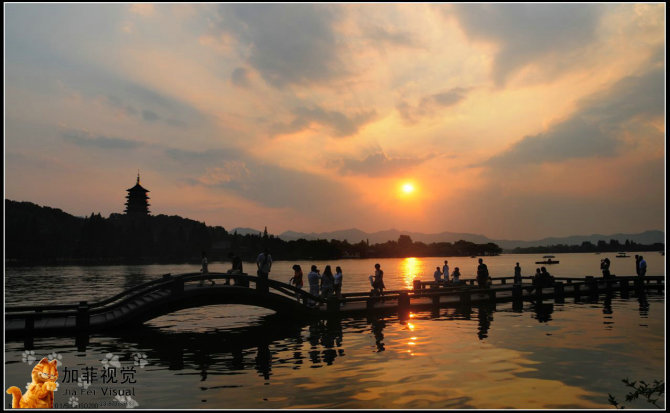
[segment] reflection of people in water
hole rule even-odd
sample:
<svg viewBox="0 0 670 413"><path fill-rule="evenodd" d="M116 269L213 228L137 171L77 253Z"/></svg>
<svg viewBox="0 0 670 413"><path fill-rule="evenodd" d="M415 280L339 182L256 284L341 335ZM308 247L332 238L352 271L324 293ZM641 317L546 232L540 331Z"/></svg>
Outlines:
<svg viewBox="0 0 670 413"><path fill-rule="evenodd" d="M374 335L377 348L377 351L380 352L385 351L383 340L384 339L383 330L385 327L385 319L373 319L371 322L372 331Z"/></svg>
<svg viewBox="0 0 670 413"><path fill-rule="evenodd" d="M271 364L272 356L271 352L269 348L269 343L263 340L258 346L257 350L256 363L256 368L259 374L262 374L265 380L269 380L271 373Z"/></svg>
<svg viewBox="0 0 670 413"><path fill-rule="evenodd" d="M490 328L491 322L493 319L493 311L491 307L485 304L478 307L478 316L477 314L478 322L478 338L481 340L488 337L488 329Z"/></svg>
<svg viewBox="0 0 670 413"><path fill-rule="evenodd" d="M547 322L552 320L551 315L553 312L554 307L553 303L545 303L539 302L534 304L535 318L540 322Z"/></svg>

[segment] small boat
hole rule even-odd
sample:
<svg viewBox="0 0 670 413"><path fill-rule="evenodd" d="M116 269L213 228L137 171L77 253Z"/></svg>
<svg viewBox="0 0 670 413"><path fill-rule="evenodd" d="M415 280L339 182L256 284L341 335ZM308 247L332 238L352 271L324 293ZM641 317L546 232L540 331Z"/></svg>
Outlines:
<svg viewBox="0 0 670 413"><path fill-rule="evenodd" d="M627 256L625 252L619 252L616 256L616 258L625 258L630 257L628 254Z"/></svg>
<svg viewBox="0 0 670 413"><path fill-rule="evenodd" d="M543 261L538 261L534 263L539 264L558 264L559 262L559 260L553 260L551 259L556 257L552 255L547 255L542 257L546 259Z"/></svg>

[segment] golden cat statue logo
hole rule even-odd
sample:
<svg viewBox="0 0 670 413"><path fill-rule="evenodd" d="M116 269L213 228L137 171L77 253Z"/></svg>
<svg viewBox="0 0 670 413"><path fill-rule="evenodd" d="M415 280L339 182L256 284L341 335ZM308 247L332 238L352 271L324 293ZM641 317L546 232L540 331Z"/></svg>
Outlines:
<svg viewBox="0 0 670 413"><path fill-rule="evenodd" d="M54 404L54 391L57 387L56 382L58 378L57 363L56 359L50 361L45 357L32 369L32 381L24 395L18 387L13 386L7 389L7 393L13 396L12 408L53 408Z"/></svg>

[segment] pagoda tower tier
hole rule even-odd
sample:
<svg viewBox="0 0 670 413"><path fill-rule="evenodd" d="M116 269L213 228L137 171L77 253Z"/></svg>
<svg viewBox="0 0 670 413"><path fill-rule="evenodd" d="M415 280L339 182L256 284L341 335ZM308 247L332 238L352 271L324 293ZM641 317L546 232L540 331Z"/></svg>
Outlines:
<svg viewBox="0 0 670 413"><path fill-rule="evenodd" d="M125 212L128 215L149 215L149 205L148 200L150 199L146 193L151 192L140 185L140 176L138 171L137 181L135 186L126 190L129 193L126 195Z"/></svg>

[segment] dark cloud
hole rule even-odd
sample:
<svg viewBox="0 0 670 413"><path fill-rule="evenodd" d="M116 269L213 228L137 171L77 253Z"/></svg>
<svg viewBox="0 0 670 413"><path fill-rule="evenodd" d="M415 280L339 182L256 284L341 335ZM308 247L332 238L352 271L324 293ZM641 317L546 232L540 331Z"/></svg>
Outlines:
<svg viewBox="0 0 670 413"><path fill-rule="evenodd" d="M658 68L643 75L623 78L606 91L597 93L582 100L578 105L577 111L569 118L553 126L546 132L531 136L526 136L504 152L484 162L483 166L509 166L533 163L558 162L573 158L599 157L616 155L624 143L620 136L626 130L635 128L651 119L661 117L665 114L664 95L665 88L664 69Z"/></svg>
<svg viewBox="0 0 670 413"><path fill-rule="evenodd" d="M161 117L154 112L149 110L142 110L142 119L149 122L153 122L159 120L160 118Z"/></svg>
<svg viewBox="0 0 670 413"><path fill-rule="evenodd" d="M250 86L249 75L248 70L244 68L238 67L232 72L231 76L231 80L233 84L237 86L246 88Z"/></svg>
<svg viewBox="0 0 670 413"><path fill-rule="evenodd" d="M291 112L295 116L294 120L287 124L273 124L271 132L274 134L284 134L297 132L305 129L314 123L329 127L333 132L336 137L344 137L356 134L362 126L374 119L376 114L375 110L362 112L349 116L337 111L329 111L317 106L309 107L298 107Z"/></svg>
<svg viewBox="0 0 670 413"><path fill-rule="evenodd" d="M182 120L175 117L166 118L151 110L146 109L138 110L133 106L124 102L123 100L113 95L108 95L104 97L105 102L114 108L121 111L130 117L139 119L146 122L153 123L158 121L162 121L170 126L183 128L188 127L188 124Z"/></svg>
<svg viewBox="0 0 670 413"><path fill-rule="evenodd" d="M454 5L453 9L461 26L469 37L494 42L499 46L494 63L493 74L496 84L503 85L508 77L515 71L526 65L546 56L570 52L582 48L595 40L597 29L604 5L592 4L531 4L513 3L515 4L466 4Z"/></svg>
<svg viewBox="0 0 670 413"><path fill-rule="evenodd" d="M143 145L142 143L136 141L114 137L109 137L101 135L95 136L85 132L74 130L73 130L62 133L62 138L66 141L81 147L89 147L103 149L120 149L125 150L136 149Z"/></svg>
<svg viewBox="0 0 670 413"><path fill-rule="evenodd" d="M336 8L323 4L224 4L219 6L219 16L218 29L235 36L241 46L241 50L250 65L257 70L265 81L277 88L293 84L309 85L343 75L346 71L344 65L339 61L336 37L332 26L336 18Z"/></svg>
<svg viewBox="0 0 670 413"><path fill-rule="evenodd" d="M332 163L338 168L341 173L353 175L365 175L373 177L389 175L399 172L404 172L408 169L415 167L429 159L435 156L428 156L421 158L389 158L384 152L380 151L369 155L363 159L343 158Z"/></svg>
<svg viewBox="0 0 670 413"><path fill-rule="evenodd" d="M441 108L449 107L457 104L466 98L470 88L465 88L457 87L447 91L426 96L421 99L417 106L413 106L405 101L400 102L396 107L404 120L410 123L415 123L422 117L430 115Z"/></svg>
<svg viewBox="0 0 670 413"><path fill-rule="evenodd" d="M353 200L358 198L344 185L325 176L284 168L256 161L237 151L221 150L212 150L199 152L170 149L165 151L168 157L178 162L181 167L190 166L194 172L186 181L190 184L224 189L267 207L276 208L290 208L306 214L344 214L341 210L341 199Z"/></svg>

